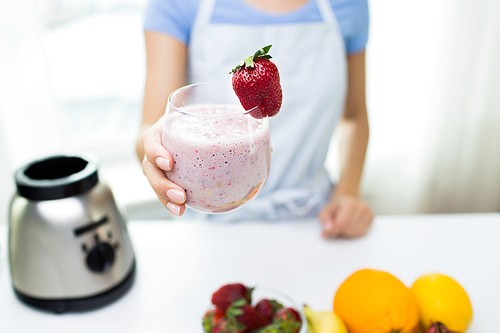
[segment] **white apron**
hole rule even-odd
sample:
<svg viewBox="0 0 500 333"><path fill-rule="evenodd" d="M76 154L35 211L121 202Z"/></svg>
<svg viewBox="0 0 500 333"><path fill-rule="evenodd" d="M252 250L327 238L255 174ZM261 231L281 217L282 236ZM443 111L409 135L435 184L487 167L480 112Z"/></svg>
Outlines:
<svg viewBox="0 0 500 333"><path fill-rule="evenodd" d="M188 81L194 83L213 81L231 82L229 71L245 58L263 46L273 44L270 53L279 70L283 94L282 108L276 116L269 119L272 148L270 176L260 194L246 206L234 212L208 216L219 220L258 219L276 219L300 216L315 216L327 201L332 188L330 179L324 165L332 133L343 111L346 91L346 52L339 26L328 0L315 0L323 21L285 24L257 25L211 24L215 0L201 0L191 33L190 41L188 46L189 56Z"/></svg>

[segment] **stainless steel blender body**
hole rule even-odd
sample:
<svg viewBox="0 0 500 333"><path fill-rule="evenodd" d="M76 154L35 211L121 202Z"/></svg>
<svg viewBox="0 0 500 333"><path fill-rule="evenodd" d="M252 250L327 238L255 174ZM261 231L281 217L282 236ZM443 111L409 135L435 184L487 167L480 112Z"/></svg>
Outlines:
<svg viewBox="0 0 500 333"><path fill-rule="evenodd" d="M109 186L99 180L97 174L97 164L88 158L63 155L36 161L18 170L16 174L17 191L11 200L9 226L9 257L11 274L14 291L21 300L34 306L58 312L70 310L86 310L106 304L117 298L127 291L132 283L135 270L135 261L132 243L127 230L125 217L119 210Z"/></svg>

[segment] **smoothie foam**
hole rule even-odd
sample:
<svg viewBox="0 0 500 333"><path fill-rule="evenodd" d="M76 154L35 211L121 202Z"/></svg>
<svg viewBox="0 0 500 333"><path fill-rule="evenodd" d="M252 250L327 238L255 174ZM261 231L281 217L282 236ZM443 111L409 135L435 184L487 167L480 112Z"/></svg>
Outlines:
<svg viewBox="0 0 500 333"><path fill-rule="evenodd" d="M195 210L208 213L220 213L234 210L254 197L262 188L266 182L270 166L270 140L267 119L256 119L248 115L241 115L244 111L241 106L226 104L194 104L178 108L179 112L175 111L167 115L164 127L162 142L165 147L171 154L174 160L174 165L171 171L166 172L167 177L173 182L185 189L187 197L186 205ZM226 114L239 114L238 116L216 118ZM210 119L206 116L215 116Z"/></svg>

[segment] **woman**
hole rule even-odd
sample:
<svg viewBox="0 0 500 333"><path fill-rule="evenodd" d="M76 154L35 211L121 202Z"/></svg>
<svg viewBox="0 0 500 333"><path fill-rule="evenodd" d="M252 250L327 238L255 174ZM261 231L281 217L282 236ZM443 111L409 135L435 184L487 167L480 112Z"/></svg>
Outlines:
<svg viewBox="0 0 500 333"><path fill-rule="evenodd" d="M273 152L271 170L267 183L256 199L242 209L216 217L227 219L289 219L294 217L317 216L322 223L324 237L359 237L366 233L373 219L373 212L359 196L359 187L368 140L369 131L365 98L365 47L367 38L368 12L366 0L157 0L150 0L145 19L145 33L147 60L147 70L142 122L143 130L137 144L137 155L143 162L143 171L162 203L173 214L180 217L185 211L185 194L182 188L168 180L162 171L170 169L173 164L172 155L161 146L162 119L168 96L174 90L188 83L212 81L230 81L229 70L253 52L265 45L273 44L272 57L279 69L283 91L283 102L280 114L270 119ZM329 176L323 165L332 133L339 120L341 124L340 177L336 186L332 186Z"/></svg>

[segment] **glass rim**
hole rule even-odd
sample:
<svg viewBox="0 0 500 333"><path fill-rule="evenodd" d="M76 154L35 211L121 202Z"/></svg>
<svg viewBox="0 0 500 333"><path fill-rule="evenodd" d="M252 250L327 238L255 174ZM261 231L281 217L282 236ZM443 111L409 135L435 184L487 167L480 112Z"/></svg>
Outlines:
<svg viewBox="0 0 500 333"><path fill-rule="evenodd" d="M240 103L219 103L222 104L227 104L240 106L243 112L234 113L226 115L203 115L179 110L179 107L175 106L172 101L173 96L183 91L190 89L194 87L214 85L231 86L231 83L227 82L221 82L213 81L209 82L196 83L183 86L173 91L169 96L167 102L167 108L171 107L175 111L181 114L198 118L207 119L219 119L236 117L243 116L250 113L258 108L258 106L246 111Z"/></svg>

